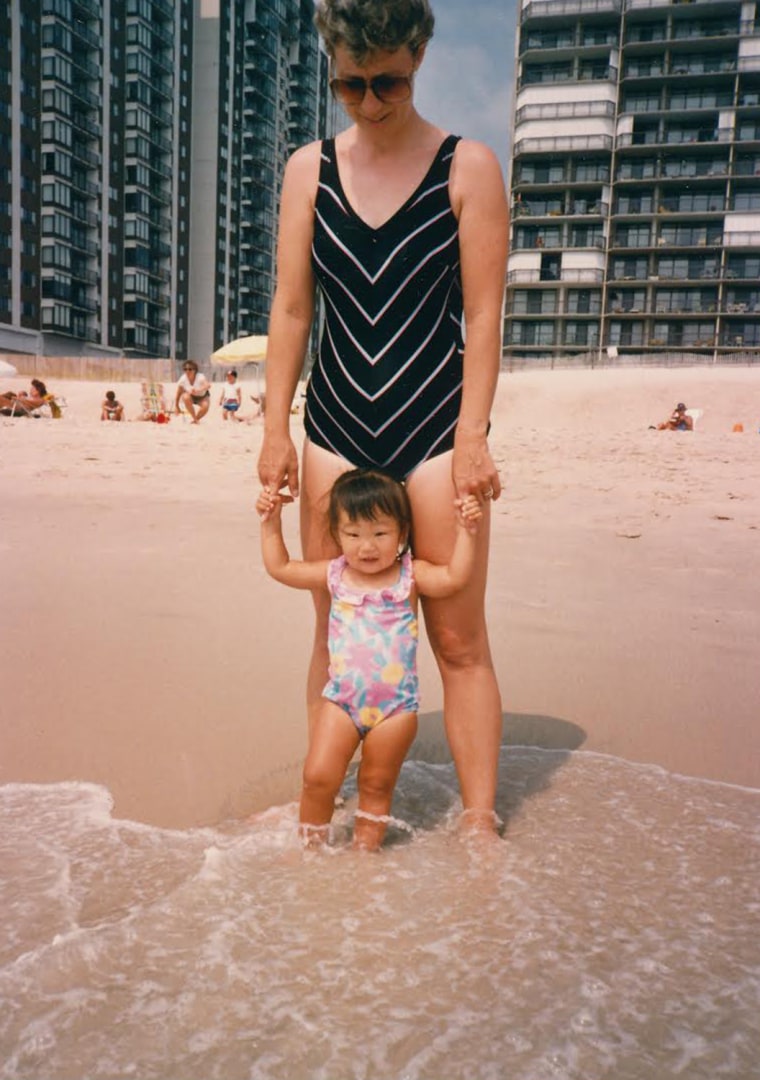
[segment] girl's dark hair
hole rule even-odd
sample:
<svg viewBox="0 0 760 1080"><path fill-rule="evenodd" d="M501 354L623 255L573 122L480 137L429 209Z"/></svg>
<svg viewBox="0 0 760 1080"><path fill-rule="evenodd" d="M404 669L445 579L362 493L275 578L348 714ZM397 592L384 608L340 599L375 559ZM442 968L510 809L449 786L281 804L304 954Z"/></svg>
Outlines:
<svg viewBox="0 0 760 1080"><path fill-rule="evenodd" d="M405 46L414 54L433 37L434 16L427 0L319 0L314 20L329 55L333 57L338 46L344 46L360 65L372 53L378 51L393 52Z"/></svg>
<svg viewBox="0 0 760 1080"><path fill-rule="evenodd" d="M35 378L31 380L31 384L38 392L42 396L47 396L47 389L45 384L40 380Z"/></svg>
<svg viewBox="0 0 760 1080"><path fill-rule="evenodd" d="M350 521L365 520L374 521L379 514L387 514L399 524L404 544L404 551L408 549L412 518L410 502L405 486L383 471L375 468L357 468L341 474L334 483L330 493L328 512L328 523L331 536L338 542L338 529L340 513L344 512Z"/></svg>

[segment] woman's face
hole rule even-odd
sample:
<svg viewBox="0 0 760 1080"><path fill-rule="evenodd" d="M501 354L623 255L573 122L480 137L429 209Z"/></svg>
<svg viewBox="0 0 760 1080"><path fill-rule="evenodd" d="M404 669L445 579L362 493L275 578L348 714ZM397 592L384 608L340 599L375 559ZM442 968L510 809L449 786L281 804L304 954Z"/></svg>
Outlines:
<svg viewBox="0 0 760 1080"><path fill-rule="evenodd" d="M332 76L338 81L335 85L336 96L351 119L360 126L378 130L391 127L408 116L413 110L413 78L424 54L424 46L414 54L406 46L392 52L378 51L371 54L360 64L344 46L337 46L333 57ZM371 80L377 80L374 90Z"/></svg>

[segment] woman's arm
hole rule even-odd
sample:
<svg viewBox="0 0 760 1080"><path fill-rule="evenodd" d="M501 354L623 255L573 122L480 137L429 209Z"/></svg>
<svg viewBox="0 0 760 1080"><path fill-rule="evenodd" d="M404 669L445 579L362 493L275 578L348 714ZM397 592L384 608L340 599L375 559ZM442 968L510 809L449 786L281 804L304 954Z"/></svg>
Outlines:
<svg viewBox="0 0 760 1080"><path fill-rule="evenodd" d="M287 485L291 495L297 496L299 488L297 451L290 437L291 407L307 350L314 313L314 281L311 263L314 209L319 171L321 145L317 141L295 152L288 162L284 175L278 234L277 284L270 317L266 370L266 403L264 435L258 466L260 482L275 492Z"/></svg>
<svg viewBox="0 0 760 1080"><path fill-rule="evenodd" d="M492 490L497 498L501 489L498 473L488 449L487 430L501 363L502 333L502 314L508 242L508 208L501 170L495 155L483 144L464 140L457 145L451 179L452 204L459 221L460 254L466 338L464 356L463 393L455 441L452 470L457 495L461 497L470 492Z"/></svg>

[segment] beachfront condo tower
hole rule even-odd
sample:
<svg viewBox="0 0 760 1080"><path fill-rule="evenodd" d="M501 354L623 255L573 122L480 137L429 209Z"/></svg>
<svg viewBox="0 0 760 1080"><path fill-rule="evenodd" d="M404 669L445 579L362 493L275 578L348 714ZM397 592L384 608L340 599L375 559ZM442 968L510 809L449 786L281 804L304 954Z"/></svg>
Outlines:
<svg viewBox="0 0 760 1080"><path fill-rule="evenodd" d="M310 0L10 0L0 6L0 287L0 350L57 355L117 355L207 359L208 353L233 336L264 331L272 291L275 219L284 162L292 147L325 131L327 62L318 47Z"/></svg>
<svg viewBox="0 0 760 1080"><path fill-rule="evenodd" d="M194 83L197 106L193 111L193 154L191 208L191 293L189 339L192 356L207 357L216 347L241 335L266 334L275 278L276 226L284 168L289 154L299 146L325 134L332 115L326 56L319 48L317 32L313 24L313 0L196 0Z"/></svg>
<svg viewBox="0 0 760 1080"><path fill-rule="evenodd" d="M508 270L505 357L545 362L580 355L592 361L638 356L650 360L743 360L760 347L760 14L756 0L524 0L520 8L510 185L512 230Z"/></svg>

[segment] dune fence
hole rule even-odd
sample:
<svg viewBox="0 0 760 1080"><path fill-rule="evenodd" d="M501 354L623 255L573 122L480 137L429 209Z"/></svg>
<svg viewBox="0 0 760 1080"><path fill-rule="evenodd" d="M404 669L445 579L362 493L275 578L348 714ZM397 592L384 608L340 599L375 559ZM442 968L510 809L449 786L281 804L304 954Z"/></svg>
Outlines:
<svg viewBox="0 0 760 1080"><path fill-rule="evenodd" d="M169 359L140 358L111 356L106 357L41 355L14 353L0 354L0 358L13 365L21 375L40 378L44 381L48 379L72 379L85 381L120 382L137 382L147 379L166 382L174 381L178 376L180 362Z"/></svg>

